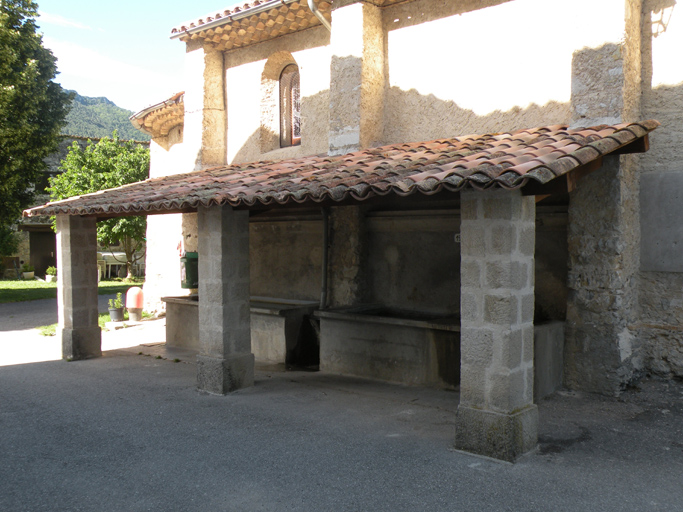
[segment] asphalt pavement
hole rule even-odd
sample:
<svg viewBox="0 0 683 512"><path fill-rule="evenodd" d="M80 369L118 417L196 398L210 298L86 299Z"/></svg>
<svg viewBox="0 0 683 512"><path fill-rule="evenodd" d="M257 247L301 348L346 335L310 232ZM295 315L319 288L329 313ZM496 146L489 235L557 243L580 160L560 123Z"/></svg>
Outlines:
<svg viewBox="0 0 683 512"><path fill-rule="evenodd" d="M22 317L34 309L34 302L14 309L0 305L0 511L348 511L567 510L632 511L683 510L683 384L651 379L615 398L563 391L539 402L540 429L539 448L512 465L458 452L452 449L458 393L401 386L319 372L294 372L275 367L257 367L255 386L221 397L196 391L193 354L168 352L163 344L163 319L103 335L104 357L83 361L12 362L6 359L7 345L20 345L33 336L32 321ZM44 345L59 344L52 337Z"/></svg>

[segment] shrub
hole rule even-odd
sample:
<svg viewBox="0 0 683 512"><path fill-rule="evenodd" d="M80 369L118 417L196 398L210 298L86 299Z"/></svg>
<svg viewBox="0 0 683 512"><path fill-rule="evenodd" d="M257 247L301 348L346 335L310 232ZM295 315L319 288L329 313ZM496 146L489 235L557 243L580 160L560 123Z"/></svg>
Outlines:
<svg viewBox="0 0 683 512"><path fill-rule="evenodd" d="M118 292L116 296L116 299L109 299L109 308L111 309L115 309L122 308L123 306L122 297L122 293Z"/></svg>

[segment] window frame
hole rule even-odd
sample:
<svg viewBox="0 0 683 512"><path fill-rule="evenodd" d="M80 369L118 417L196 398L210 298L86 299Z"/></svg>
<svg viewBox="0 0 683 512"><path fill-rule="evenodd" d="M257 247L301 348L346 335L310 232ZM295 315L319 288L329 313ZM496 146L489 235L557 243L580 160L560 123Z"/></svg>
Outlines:
<svg viewBox="0 0 683 512"><path fill-rule="evenodd" d="M290 63L285 66L280 73L279 78L279 96L280 130L280 147L287 147L296 146L301 144L301 110L300 87L300 74L298 64Z"/></svg>

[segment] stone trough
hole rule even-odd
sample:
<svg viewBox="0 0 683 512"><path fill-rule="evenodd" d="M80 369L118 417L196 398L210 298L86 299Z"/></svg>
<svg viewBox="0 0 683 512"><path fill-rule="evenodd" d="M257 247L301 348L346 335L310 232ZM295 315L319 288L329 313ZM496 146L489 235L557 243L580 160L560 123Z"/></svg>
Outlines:
<svg viewBox="0 0 683 512"><path fill-rule="evenodd" d="M458 317L432 314L412 311L369 306L315 312L314 316L320 320L320 369L325 371L371 378L404 384L454 389L460 385L460 322ZM554 392L562 387L563 373L564 321L549 321L534 326L534 395L535 401Z"/></svg>
<svg viewBox="0 0 683 512"><path fill-rule="evenodd" d="M366 306L328 310L318 310L318 302L259 297L252 297L250 302L252 351L257 362L300 367L318 367L325 371L411 385L456 389L460 382L460 322L458 317L374 306ZM534 326L535 349L534 396L537 400L561 388L563 375L564 322L552 321ZM196 295L177 297L165 297L167 342L169 347L199 350L198 299ZM320 323L318 340L309 321L314 316Z"/></svg>
<svg viewBox="0 0 683 512"><path fill-rule="evenodd" d="M453 389L459 385L460 373L460 319L452 316L440 316L431 314L369 306L334 310L316 311L315 315L320 321L320 368L325 371L359 376L412 385L430 386Z"/></svg>
<svg viewBox="0 0 683 512"><path fill-rule="evenodd" d="M317 366L318 348L314 333L307 319L318 306L317 302L260 297L252 297L250 302L251 334L252 351L257 361L270 364L284 364L300 366ZM199 350L198 295L175 297L161 297L166 304L166 342L168 347Z"/></svg>

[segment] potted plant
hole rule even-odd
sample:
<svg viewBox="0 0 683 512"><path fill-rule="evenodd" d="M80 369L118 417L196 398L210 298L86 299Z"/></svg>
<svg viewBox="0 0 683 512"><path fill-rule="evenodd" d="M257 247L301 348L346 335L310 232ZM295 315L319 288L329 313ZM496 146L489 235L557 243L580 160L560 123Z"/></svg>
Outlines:
<svg viewBox="0 0 683 512"><path fill-rule="evenodd" d="M116 296L116 299L109 299L109 308L108 308L111 321L116 322L120 322L124 320L124 311L122 299L121 300L122 294L120 291Z"/></svg>
<svg viewBox="0 0 683 512"><path fill-rule="evenodd" d="M33 280L35 276L34 272L35 270L33 266L27 263L26 263L22 265L22 271L23 279L26 280Z"/></svg>
<svg viewBox="0 0 683 512"><path fill-rule="evenodd" d="M52 282L56 281L57 270L55 266L49 266L46 270L45 282Z"/></svg>

